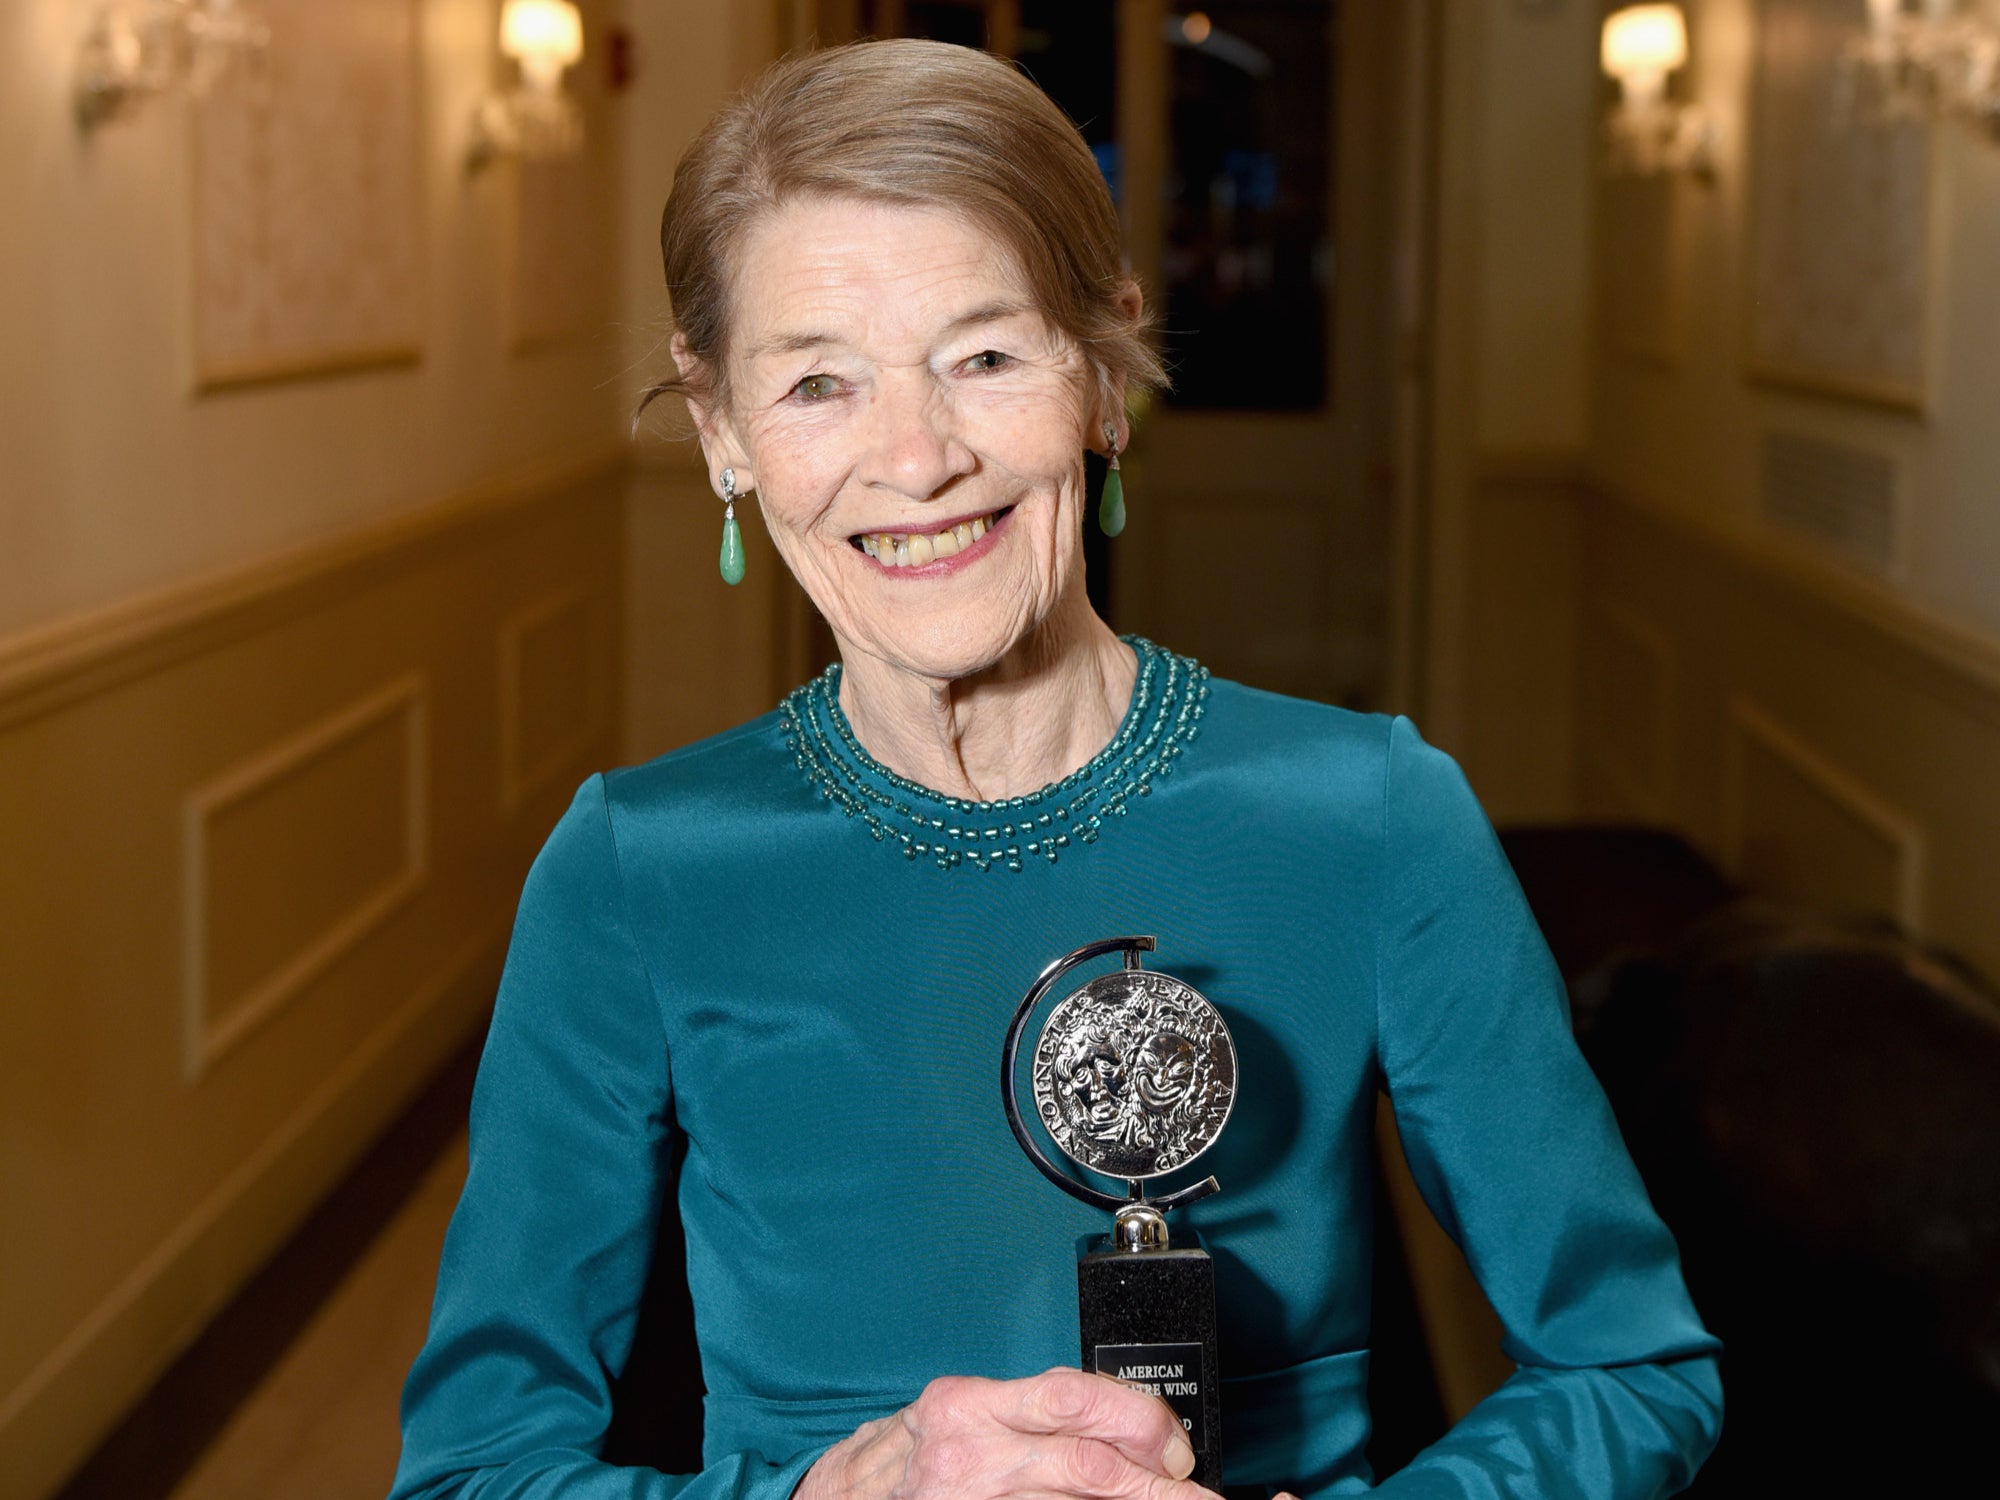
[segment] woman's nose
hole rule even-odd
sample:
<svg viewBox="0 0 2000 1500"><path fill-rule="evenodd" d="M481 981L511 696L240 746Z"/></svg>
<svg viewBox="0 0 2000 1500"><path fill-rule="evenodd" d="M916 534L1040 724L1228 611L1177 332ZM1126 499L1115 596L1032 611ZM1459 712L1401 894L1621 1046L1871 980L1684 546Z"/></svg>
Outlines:
<svg viewBox="0 0 2000 1500"><path fill-rule="evenodd" d="M898 372L878 385L872 397L868 443L861 474L863 481L911 500L928 501L973 468L975 460L958 433L948 403L926 371Z"/></svg>

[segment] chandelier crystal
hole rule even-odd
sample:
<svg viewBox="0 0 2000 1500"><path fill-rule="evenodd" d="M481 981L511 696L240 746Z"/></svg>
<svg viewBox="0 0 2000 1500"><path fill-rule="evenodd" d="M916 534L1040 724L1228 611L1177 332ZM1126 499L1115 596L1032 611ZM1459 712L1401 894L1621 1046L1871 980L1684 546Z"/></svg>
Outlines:
<svg viewBox="0 0 2000 1500"><path fill-rule="evenodd" d="M86 130L133 111L147 99L181 84L196 98L206 93L226 71L241 60L257 58L268 45L271 31L256 7L246 0L124 0L99 6L79 46L74 93L78 122Z"/></svg>
<svg viewBox="0 0 2000 1500"><path fill-rule="evenodd" d="M1883 125L1955 118L2000 144L2000 26L1980 15L1966 12L1956 0L1925 0L1915 9L1901 0L1868 0L1869 29L1849 42L1844 59L1844 105L1851 115Z"/></svg>

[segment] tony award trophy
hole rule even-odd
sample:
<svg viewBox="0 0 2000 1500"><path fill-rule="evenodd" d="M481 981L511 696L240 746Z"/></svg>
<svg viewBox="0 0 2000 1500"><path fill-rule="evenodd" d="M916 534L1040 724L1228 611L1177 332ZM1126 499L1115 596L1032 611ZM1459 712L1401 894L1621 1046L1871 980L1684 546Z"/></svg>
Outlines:
<svg viewBox="0 0 2000 1500"><path fill-rule="evenodd" d="M1114 1214L1109 1232L1080 1240L1077 1267L1082 1365L1162 1397L1180 1418L1197 1458L1193 1478L1213 1490L1221 1490L1219 1375L1212 1261L1190 1230L1171 1243L1165 1213L1220 1191L1213 1176L1158 1198L1148 1198L1147 1182L1186 1167L1215 1141L1230 1113L1237 1092L1234 1042L1218 1009L1186 982L1142 967L1141 954L1157 947L1150 935L1087 943L1048 966L1023 998L1007 1034L1002 1066L1002 1096L1013 1133L1034 1165L1063 1191ZM1066 974L1083 963L1122 952L1124 970L1092 980L1054 1005L1034 1044L1030 1065L1035 1114L1057 1148L1078 1166L1128 1185L1123 1197L1080 1182L1051 1161L1030 1133L1017 1100L1018 1058L1024 1033L1036 1010Z"/></svg>

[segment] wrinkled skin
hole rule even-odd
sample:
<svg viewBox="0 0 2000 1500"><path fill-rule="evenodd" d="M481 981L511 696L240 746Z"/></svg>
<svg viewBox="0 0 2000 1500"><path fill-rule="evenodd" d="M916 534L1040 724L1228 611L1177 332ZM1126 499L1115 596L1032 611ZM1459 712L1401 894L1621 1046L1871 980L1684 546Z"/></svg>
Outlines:
<svg viewBox="0 0 2000 1500"><path fill-rule="evenodd" d="M822 1456L795 1491L796 1500L1045 1500L1213 1500L1211 1493L1188 1479L1194 1457L1178 1420L1164 1402L1096 1374L1060 1368L1032 1378L1001 1382L961 1378L934 1380L914 1403L894 1415L866 1425Z"/></svg>
<svg viewBox="0 0 2000 1500"><path fill-rule="evenodd" d="M739 490L753 489L777 549L834 631L845 667L841 703L870 751L898 772L945 793L989 800L1035 790L1079 767L1111 738L1129 699L1136 660L1089 608L1083 584L1084 449L1105 447L1104 424L1126 440L1123 410L1106 408L1082 354L1036 311L1009 255L981 229L954 213L812 198L767 213L749 231L737 257L726 404L693 408L712 478L734 468ZM852 544L862 533L925 533L1013 507L980 556L968 553L949 569L888 570ZM1128 288L1127 310L1137 317L1138 291Z"/></svg>

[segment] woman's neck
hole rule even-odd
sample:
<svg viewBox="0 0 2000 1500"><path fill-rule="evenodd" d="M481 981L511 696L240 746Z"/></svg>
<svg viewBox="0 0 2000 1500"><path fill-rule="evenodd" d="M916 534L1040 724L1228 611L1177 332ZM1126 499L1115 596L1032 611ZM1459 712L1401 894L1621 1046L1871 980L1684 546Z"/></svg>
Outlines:
<svg viewBox="0 0 2000 1500"><path fill-rule="evenodd" d="M869 754L897 774L946 795L977 801L995 801L1036 791L1082 767L1113 738L1129 703L1137 670L1135 654L1079 599L1080 608L1060 611L992 668L960 680L921 677L859 653L845 654L840 689L840 706Z"/></svg>

